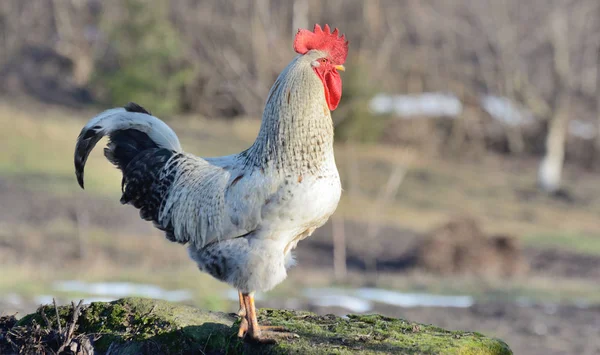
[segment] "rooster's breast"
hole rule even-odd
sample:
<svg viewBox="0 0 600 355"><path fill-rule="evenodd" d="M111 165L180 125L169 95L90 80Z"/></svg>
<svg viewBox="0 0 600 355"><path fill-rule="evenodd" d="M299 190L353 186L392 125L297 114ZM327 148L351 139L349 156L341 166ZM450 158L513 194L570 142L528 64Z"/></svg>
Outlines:
<svg viewBox="0 0 600 355"><path fill-rule="evenodd" d="M277 192L268 198L262 210L263 221L268 221L269 226L275 230L288 232L283 234L292 238L296 237L295 233L301 233L307 230L313 230L323 225L336 209L341 195L341 185L337 169L323 174L299 174L298 176L286 175Z"/></svg>

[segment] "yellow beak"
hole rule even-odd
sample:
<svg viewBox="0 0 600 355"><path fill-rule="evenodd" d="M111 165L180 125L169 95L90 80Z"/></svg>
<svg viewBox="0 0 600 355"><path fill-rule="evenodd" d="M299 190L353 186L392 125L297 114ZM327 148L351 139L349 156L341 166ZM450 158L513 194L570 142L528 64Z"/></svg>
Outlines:
<svg viewBox="0 0 600 355"><path fill-rule="evenodd" d="M335 68L339 71L343 71L341 72L345 71L345 67L342 65L336 65Z"/></svg>

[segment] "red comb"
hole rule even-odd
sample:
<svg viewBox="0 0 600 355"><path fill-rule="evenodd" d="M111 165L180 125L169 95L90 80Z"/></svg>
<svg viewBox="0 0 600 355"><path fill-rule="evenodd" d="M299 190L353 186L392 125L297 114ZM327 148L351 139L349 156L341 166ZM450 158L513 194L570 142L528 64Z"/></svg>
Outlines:
<svg viewBox="0 0 600 355"><path fill-rule="evenodd" d="M345 62L348 50L348 42L343 34L338 38L339 31L336 27L333 32L330 31L330 27L326 24L323 30L317 23L314 27L313 32L305 29L299 29L294 40L294 50L300 54L304 54L313 49L322 50L328 52L332 60L336 64L342 64Z"/></svg>

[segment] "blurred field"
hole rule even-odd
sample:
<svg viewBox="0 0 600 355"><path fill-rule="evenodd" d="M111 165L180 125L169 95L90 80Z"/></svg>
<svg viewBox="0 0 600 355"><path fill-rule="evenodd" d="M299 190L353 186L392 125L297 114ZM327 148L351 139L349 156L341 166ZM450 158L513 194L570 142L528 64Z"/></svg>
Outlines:
<svg viewBox="0 0 600 355"><path fill-rule="evenodd" d="M524 159L509 160L496 156L470 161L448 161L420 156L410 161L406 149L378 146L349 147L338 144L336 154L346 192L336 215L346 224L348 276L343 280L335 279L332 264L331 223L297 248L299 265L291 271L289 279L268 295L262 295L262 305L308 308L344 313L343 309L324 308L306 303L300 295L305 287L372 287L439 294L470 294L480 304L506 308L518 304L553 304L557 307L589 307L600 317L596 304L600 304L600 225L596 222L600 208L600 188L593 175L574 168L567 170L566 184L571 187L569 199L558 199L539 194L535 188L535 162ZM72 164L73 145L80 128L96 110L71 110L24 101L10 103L3 101L0 105L0 124L9 128L0 132L0 256L3 277L0 281L0 299L5 299L3 313L13 310L30 311L45 297L55 296L65 301L74 298L96 296L89 293L56 290L54 282L64 280L76 280L92 282L120 281L160 286L166 290L189 290L191 297L187 302L211 309L234 311L236 306L227 295L228 287L197 271L182 247L168 242L148 223L140 221L135 210L118 204L120 177L96 149L86 170L86 191L81 191L75 181ZM512 277L437 276L406 264L407 256L425 233L449 219L461 215L473 215L488 233L514 236L521 243L530 272ZM186 116L171 122L187 151L206 156L229 154L240 150L252 143L259 121L243 119L231 122ZM495 329L499 323L488 322L483 327L471 307L465 321L456 326L476 329L527 345L530 335ZM403 164L407 173L392 201L382 209L378 207L375 196L398 164ZM446 311L424 310L420 313L410 312L411 318L450 326ZM402 309L376 305L374 310L399 317L405 314ZM581 326L587 324L574 312L573 317L554 321ZM368 227L376 224L383 229L373 237L368 238ZM368 269L366 255L375 256L378 269ZM18 305L5 302L16 296L22 301ZM501 323L509 320L505 316L495 319Z"/></svg>

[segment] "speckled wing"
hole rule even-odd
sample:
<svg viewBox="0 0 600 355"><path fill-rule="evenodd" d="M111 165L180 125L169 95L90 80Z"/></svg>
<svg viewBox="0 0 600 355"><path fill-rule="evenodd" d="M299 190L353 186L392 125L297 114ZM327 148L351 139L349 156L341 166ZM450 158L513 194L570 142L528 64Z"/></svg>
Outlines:
<svg viewBox="0 0 600 355"><path fill-rule="evenodd" d="M261 221L260 212L266 191L262 185L257 188L250 188L259 173L255 171L244 171L236 160L236 156L225 157L214 160L207 160L183 153L174 157L165 165L158 180L155 193L162 195L156 222L159 228L165 230L169 239L176 242L193 244L197 249L217 241L235 238L250 233L258 227Z"/></svg>
<svg viewBox="0 0 600 355"><path fill-rule="evenodd" d="M264 184L254 184L257 175L236 155L224 157L203 159L183 152L175 132L162 121L140 106L134 103L129 103L122 108L106 110L90 120L83 128L77 140L74 157L75 172L80 186L84 187L84 169L89 154L102 137L109 136L109 143L104 151L106 158L123 172L121 203L132 205L139 210L142 218L153 222L156 227L164 231L168 239L182 243L190 243L199 248L216 241L239 237L256 229L261 222L260 210L264 199Z"/></svg>

